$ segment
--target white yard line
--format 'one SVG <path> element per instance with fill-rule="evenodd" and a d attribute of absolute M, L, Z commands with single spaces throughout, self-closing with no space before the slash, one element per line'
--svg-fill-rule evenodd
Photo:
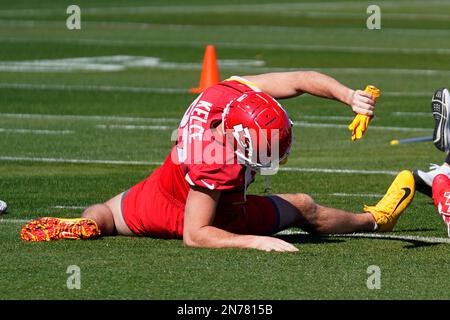
<path fill-rule="evenodd" d="M 26 134 L 47 135 L 60 135 L 73 134 L 74 132 L 75 131 L 69 130 L 45 130 L 25 129 L 20 129 L 4 128 L 0 128 L 0 133 L 13 133 Z"/>
<path fill-rule="evenodd" d="M 349 169 L 326 168 L 311 168 L 289 167 L 281 167 L 280 166 L 279 171 L 294 172 L 301 172 L 324 173 L 330 173 L 353 174 L 365 174 L 370 175 L 374 174 L 387 175 L 394 175 L 398 174 L 398 171 L 380 170 L 371 170 Z M 1 161 L 1 156 L 0 159 Z"/>
<path fill-rule="evenodd" d="M 197 5 L 193 4 L 173 5 L 163 5 L 127 6 L 93 7 L 83 8 L 83 12 L 87 14 L 113 14 L 136 13 L 207 13 L 211 12 L 218 13 L 233 13 L 237 11 L 253 13 L 258 12 L 291 12 L 298 13 L 318 10 L 325 13 L 332 9 L 348 9 L 367 8 L 359 1 L 327 2 L 312 2 L 294 3 L 289 3 L 277 2 L 254 5 L 250 4 L 201 4 Z M 47 8 L 38 9 L 36 8 L 28 9 L 10 9 L 0 10 L 0 16 L 14 16 L 18 15 L 23 16 L 44 16 L 61 13 L 59 9 Z M 420 1 L 410 1 L 406 2 L 392 1 L 383 1 L 381 5 L 385 8 L 400 8 L 402 5 L 417 6 L 445 5 L 449 3 L 444 0 L 430 0 L 426 2 Z M 409 12 L 404 15 L 410 16 Z M 330 14 L 335 14 L 331 10 Z"/>
<path fill-rule="evenodd" d="M 120 86 L 94 85 L 68 85 L 46 84 L 38 84 L 16 83 L 0 83 L 0 88 L 11 89 L 41 90 L 77 91 L 94 91 L 117 92 L 124 92 L 147 93 L 168 93 L 173 94 L 188 93 L 188 89 L 174 88 L 162 88 L 142 87 Z"/>
<path fill-rule="evenodd" d="M 381 126 L 377 126 L 371 125 L 369 128 L 373 130 L 390 131 L 400 131 L 413 132 L 411 131 L 418 132 L 432 132 L 432 128 L 425 128 L 403 127 Z M 294 126 L 303 127 L 327 128 L 347 128 L 349 124 L 341 124 L 321 123 L 317 123 L 301 121 L 294 121 Z"/>
<path fill-rule="evenodd" d="M 62 205 L 59 205 L 55 206 L 55 208 L 60 209 L 84 209 L 88 206 L 68 206 Z"/>
<path fill-rule="evenodd" d="M 322 235 L 322 237 L 328 237 L 337 238 L 341 237 L 346 238 L 364 238 L 380 240 L 391 240 L 406 241 L 421 242 L 439 244 L 450 244 L 450 238 L 430 237 L 410 235 L 394 235 L 390 234 L 370 233 L 353 233 L 351 234 L 326 235 Z M 23 224 L 28 222 L 34 218 L 26 219 L 21 219 L 1 218 L 0 216 L 0 223 L 13 224 Z M 279 235 L 308 235 L 308 233 L 303 231 L 296 231 L 287 229 L 276 234 Z"/>
<path fill-rule="evenodd" d="M 304 51 L 320 51 L 335 52 L 358 53 L 377 53 L 400 54 L 435 54 L 446 55 L 450 54 L 450 48 L 425 48 L 411 47 L 407 48 L 401 47 L 381 47 L 359 46 L 337 45 L 325 45 L 298 43 L 256 43 L 228 42 L 224 41 L 220 42 L 214 41 L 214 45 L 218 48 L 257 49 Z M 149 42 L 130 40 L 118 40 L 100 39 L 80 38 L 67 40 L 63 38 L 45 39 L 11 38 L 0 38 L 0 42 L 19 43 L 25 42 L 46 43 L 94 44 L 109 46 L 133 46 L 148 47 L 152 46 L 167 47 L 175 46 L 194 47 L 205 47 L 205 41 L 173 41 L 169 40 L 163 41 L 154 40 Z M 260 67 L 261 63 L 257 61 L 244 63 L 241 62 L 232 64 L 218 60 L 219 67 L 225 68 L 230 67 Z M 202 65 L 197 64 L 179 64 L 186 67 L 189 66 L 198 68 Z M 163 67 L 171 67 L 171 65 L 166 65 L 159 63 Z M 9 62 L 10 70 L 14 70 L 13 66 Z M 21 26 L 23 22 L 18 21 Z"/>
<path fill-rule="evenodd" d="M 25 119 L 48 120 L 83 120 L 104 121 L 108 120 L 112 121 L 135 122 L 163 123 L 176 123 L 180 122 L 180 118 L 169 118 L 161 117 L 163 118 L 138 117 L 116 116 L 85 115 L 69 115 L 47 114 L 34 114 L 12 113 L 0 113 L 0 118 L 19 119 Z"/>
<path fill-rule="evenodd" d="M 112 160 L 98 160 L 78 159 L 56 158 L 33 157 L 17 156 L 0 156 L 0 161 L 11 161 L 15 162 L 22 161 L 38 162 L 51 163 L 63 163 L 96 164 L 131 165 L 158 166 L 162 164 L 162 162 L 136 161 Z M 310 168 L 288 167 L 282 167 L 278 170 L 282 171 L 305 172 L 330 173 L 355 174 L 371 174 L 390 175 L 394 175 L 398 173 L 398 171 L 379 170 L 368 170 L 348 169 L 326 168 Z"/>
<path fill-rule="evenodd" d="M 115 165 L 137 165 L 154 166 L 158 166 L 162 164 L 161 162 L 137 161 L 108 160 L 95 160 L 77 159 L 55 158 L 34 157 L 10 156 L 0 156 L 0 160 L 7 161 L 26 161 L 33 162 L 56 163 L 63 163 L 86 164 L 103 164 L 110 165 L 108 164 Z"/>
<path fill-rule="evenodd" d="M 177 128 L 173 126 L 148 125 L 96 125 L 96 128 L 103 129 L 114 129 L 135 130 L 174 130 Z"/>
<path fill-rule="evenodd" d="M 177 94 L 188 93 L 188 89 L 178 88 L 150 87 L 121 86 L 107 85 L 81 85 L 59 84 L 43 84 L 21 83 L 0 83 L 0 89 L 12 89 L 35 90 L 80 91 L 94 91 L 117 92 L 151 93 L 158 93 Z M 432 93 L 428 92 L 383 92 L 383 96 L 406 97 L 431 97 Z"/>
<path fill-rule="evenodd" d="M 15 119 L 47 120 L 75 120 L 109 121 L 132 122 L 166 123 L 172 123 L 176 124 L 180 122 L 180 118 L 171 118 L 159 117 L 155 118 L 143 117 L 108 116 L 92 115 L 93 116 L 85 115 L 76 115 L 54 114 L 44 114 L 22 113 L 0 113 L 0 118 Z M 345 116 L 332 116 L 310 115 L 301 114 L 299 118 L 310 120 L 344 120 L 348 121 L 352 120 L 353 115 Z M 419 117 L 431 117 L 431 112 L 392 112 L 391 115 L 406 117 L 404 116 Z M 421 130 L 426 130 L 426 128 L 418 128 Z M 397 127 L 403 130 L 404 127 Z"/>
<path fill-rule="evenodd" d="M 383 97 L 384 96 L 401 97 L 428 97 L 431 99 L 433 93 L 430 91 L 431 92 L 426 91 L 422 92 L 397 92 L 393 91 L 391 92 L 382 92 Z"/>
<path fill-rule="evenodd" d="M 429 117 L 431 120 L 432 115 L 431 111 L 429 112 L 392 112 L 392 115 L 397 116 L 410 116 L 425 117 Z"/>
<path fill-rule="evenodd" d="M 301 114 L 299 118 L 303 119 L 316 120 L 340 120 L 351 121 L 353 117 L 353 115 L 343 116 L 336 116 L 312 115 L 303 115 Z"/>
<path fill-rule="evenodd" d="M 432 237 L 419 236 L 411 235 L 395 235 L 391 234 L 371 233 L 353 233 L 351 234 L 322 235 L 325 237 L 332 237 L 355 238 L 367 238 L 383 240 L 394 240 L 405 241 L 422 242 L 440 244 L 450 244 L 450 238 Z M 296 231 L 287 229 L 276 234 L 281 235 L 308 235 L 308 233 L 303 231 Z"/>
<path fill-rule="evenodd" d="M 147 122 L 164 124 L 167 123 L 173 123 L 174 127 L 162 125 L 158 126 L 135 126 L 129 125 L 125 126 L 117 125 L 107 125 L 101 124 L 98 128 L 129 129 L 164 129 L 162 130 L 176 129 L 176 124 L 181 120 L 177 118 L 146 118 L 132 117 L 110 116 L 105 116 L 71 115 L 29 114 L 13 113 L 0 113 L 0 118 L 21 119 L 31 119 L 54 120 L 104 120 L 138 122 Z M 424 132 L 432 132 L 431 128 L 399 127 L 370 125 L 371 130 L 389 131 Z M 347 124 L 319 123 L 303 121 L 294 121 L 294 125 L 300 127 L 333 128 L 347 128 Z M 328 116 L 300 115 L 300 118 L 308 119 L 341 120 L 351 120 L 351 117 L 341 116 Z M 429 112 L 424 114 L 430 116 Z M 394 113 L 392 114 L 399 115 L 399 113 Z M 409 113 L 405 113 L 407 116 Z"/>
<path fill-rule="evenodd" d="M 439 54 L 446 55 L 450 54 L 450 48 L 400 48 L 392 47 L 388 48 L 378 47 L 356 46 L 325 45 L 307 44 L 290 44 L 282 43 L 278 44 L 272 43 L 244 43 L 222 42 L 218 42 L 214 44 L 219 48 L 222 47 L 226 48 L 247 49 L 268 49 L 273 50 L 278 49 L 298 51 L 321 51 L 334 52 L 357 53 L 378 53 L 401 54 Z M 161 42 L 161 46 L 173 44 L 171 42 Z M 185 44 L 192 46 L 197 44 L 192 42 L 189 44 Z M 200 47 L 201 43 L 198 44 Z"/>
<path fill-rule="evenodd" d="M 9 223 L 13 224 L 26 223 L 33 219 L 32 218 L 28 219 L 16 219 L 4 218 L 0 217 L 0 223 Z"/>
<path fill-rule="evenodd" d="M 138 130 L 175 130 L 176 128 L 174 125 L 173 127 L 167 126 L 148 126 L 126 125 L 98 125 L 95 127 L 102 129 L 115 129 Z M 299 127 L 327 128 L 347 128 L 349 125 L 341 124 L 319 123 L 306 122 L 298 121 L 294 122 L 294 126 Z M 373 130 L 390 131 L 403 131 L 412 132 L 410 131 L 419 132 L 432 132 L 432 129 L 426 128 L 420 128 L 400 127 L 378 126 L 373 126 L 369 127 Z M 326 117 L 323 118 L 326 119 Z"/>
<path fill-rule="evenodd" d="M 74 58 L 31 60 L 9 61 L 0 62 L 0 71 L 13 72 L 74 72 L 86 70 L 104 72 L 118 71 L 125 70 L 129 68 L 149 68 L 165 70 L 199 70 L 203 67 L 201 63 L 191 63 L 169 62 L 162 61 L 159 57 L 137 56 L 117 55 L 113 56 L 75 57 Z M 450 76 L 450 70 L 410 69 L 382 68 L 293 68 L 271 67 L 264 67 L 264 61 L 257 60 L 218 60 L 221 69 L 239 70 L 241 73 L 245 70 L 250 70 L 253 72 L 264 72 L 306 70 L 314 69 L 314 70 L 332 73 L 351 74 L 368 74 L 426 76 Z M 322 49 L 330 52 L 330 47 Z M 256 48 L 260 49 L 261 45 Z"/>
<path fill-rule="evenodd" d="M 210 30 L 218 32 L 222 31 L 236 31 L 240 32 L 244 27 L 247 32 L 258 32 L 270 30 L 272 32 L 285 33 L 317 32 L 317 28 L 304 26 L 254 25 L 209 25 L 187 24 L 165 24 L 137 22 L 103 21 L 90 19 L 83 23 L 91 28 L 108 28 L 140 30 L 156 30 L 163 32 L 162 30 L 192 32 Z M 11 42 L 46 42 L 69 43 L 107 45 L 121 46 L 120 45 L 152 46 L 153 40 L 150 43 L 146 41 L 101 39 L 81 38 L 72 39 L 62 38 L 22 38 L 0 38 L 0 42 L 10 41 Z M 30 28 L 34 28 L 38 26 L 55 27 L 60 28 L 60 22 L 51 20 L 15 19 L 1 19 L 2 16 L 0 12 L 0 26 L 9 27 Z M 406 35 L 428 35 L 432 33 L 436 36 L 446 37 L 448 33 L 446 29 L 432 28 L 421 29 L 419 28 L 412 28 L 390 27 L 389 32 L 393 36 L 403 37 Z M 341 27 L 338 31 L 357 36 L 361 36 L 361 28 L 357 27 Z M 206 42 L 190 42 L 191 46 L 205 46 Z M 160 46 L 168 41 L 162 42 L 155 42 L 155 45 Z M 336 33 L 337 31 L 329 26 L 328 31 Z M 441 48 L 446 50 L 450 48 Z M 427 49 L 425 48 L 416 48 L 419 49 Z"/>
<path fill-rule="evenodd" d="M 178 118 L 168 118 L 160 117 L 156 118 L 142 117 L 107 116 L 93 115 L 92 116 L 86 115 L 75 115 L 53 114 L 43 114 L 21 113 L 0 113 L 0 118 L 15 119 L 46 120 L 76 120 L 109 121 L 132 122 L 138 122 L 161 123 L 165 124 L 168 123 L 178 124 L 181 120 Z M 309 115 L 300 114 L 300 119 L 321 120 L 344 120 L 348 121 L 352 120 L 353 115 L 345 116 L 331 116 Z M 397 116 L 411 116 L 430 117 L 432 113 L 426 112 L 393 112 L 392 115 Z M 299 122 L 300 125 L 311 126 L 316 124 L 307 122 Z M 334 124 L 320 123 L 316 125 L 336 125 Z M 389 128 L 400 128 L 402 131 L 406 127 L 386 127 Z M 417 128 L 420 130 L 428 130 L 425 128 Z M 376 126 L 371 126 L 371 127 L 380 128 Z M 344 126 L 338 124 L 336 126 Z M 409 128 L 406 128 L 407 131 Z"/>
<path fill-rule="evenodd" d="M 131 68 L 150 68 L 174 70 L 198 70 L 202 68 L 202 63 L 190 63 L 170 62 L 162 61 L 159 57 L 143 56 L 117 55 L 107 56 L 77 57 L 72 58 L 52 59 L 29 60 L 9 61 L 0 61 L 0 71 L 7 72 L 68 72 L 91 71 L 107 72 L 122 71 Z M 230 60 L 217 60 L 219 68 L 244 68 L 261 67 L 265 65 L 265 62 L 261 60 L 244 60 L 232 59 Z"/>
<path fill-rule="evenodd" d="M 367 197 L 380 198 L 384 196 L 384 194 L 378 194 L 360 193 L 331 193 L 327 195 L 338 197 Z"/>

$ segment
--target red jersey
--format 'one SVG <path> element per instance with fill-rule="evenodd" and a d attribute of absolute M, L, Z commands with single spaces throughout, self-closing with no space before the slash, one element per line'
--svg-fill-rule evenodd
<path fill-rule="evenodd" d="M 227 105 L 236 98 L 249 91 L 260 91 L 255 86 L 239 77 L 233 77 L 205 90 L 188 108 L 179 125 L 177 140 L 163 165 L 152 173 L 148 178 L 131 188 L 122 198 L 122 212 L 126 223 L 135 234 L 155 236 L 162 238 L 181 238 L 183 234 L 184 212 L 187 196 L 192 185 L 222 192 L 216 212 L 215 225 L 230 231 L 240 233 L 250 232 L 256 234 L 268 234 L 278 220 L 276 208 L 268 197 L 252 196 L 246 198 L 245 189 L 254 179 L 255 172 L 238 162 L 234 152 L 224 140 L 223 136 L 212 130 L 222 122 L 222 114 Z"/>

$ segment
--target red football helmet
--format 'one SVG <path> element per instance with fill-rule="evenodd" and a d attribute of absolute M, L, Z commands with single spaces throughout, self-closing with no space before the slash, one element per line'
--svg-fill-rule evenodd
<path fill-rule="evenodd" d="M 240 161 L 254 169 L 269 168 L 276 166 L 288 157 L 292 143 L 292 122 L 289 118 L 287 113 L 279 103 L 273 98 L 265 93 L 252 91 L 243 94 L 229 103 L 223 113 L 222 119 L 223 127 L 226 137 L 233 136 L 235 153 Z"/>

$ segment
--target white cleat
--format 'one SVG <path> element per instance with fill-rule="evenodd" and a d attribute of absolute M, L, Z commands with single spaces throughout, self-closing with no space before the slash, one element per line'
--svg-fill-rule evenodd
<path fill-rule="evenodd" d="M 450 179 L 450 166 L 449 166 L 445 164 L 440 166 L 436 164 L 430 164 L 430 171 L 426 172 L 419 170 L 416 171 L 419 176 L 427 185 L 431 187 L 434 179 L 438 174 L 442 174 L 447 175 Z"/>
<path fill-rule="evenodd" d="M 5 202 L 1 200 L 0 201 L 0 214 L 4 213 L 4 211 L 5 213 L 8 207 L 6 203 L 7 202 Z"/>

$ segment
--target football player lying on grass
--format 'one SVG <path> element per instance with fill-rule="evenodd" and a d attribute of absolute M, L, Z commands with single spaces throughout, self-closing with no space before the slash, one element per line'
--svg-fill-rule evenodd
<path fill-rule="evenodd" d="M 374 116 L 374 100 L 370 94 L 361 90 L 352 90 L 330 77 L 320 73 L 309 71 L 297 71 L 239 77 L 235 76 L 207 89 L 189 106 L 180 122 L 177 140 L 164 163 L 145 180 L 105 202 L 88 207 L 79 219 L 40 218 L 30 222 L 21 231 L 22 240 L 45 241 L 64 238 L 89 239 L 101 236 L 117 235 L 183 239 L 185 246 L 212 248 L 251 248 L 268 251 L 299 251 L 295 246 L 271 235 L 290 227 L 298 227 L 312 233 L 325 234 L 348 233 L 363 231 L 390 231 L 414 195 L 414 180 L 411 171 L 402 171 L 393 182 L 386 195 L 374 206 L 365 206 L 363 212 L 358 214 L 319 205 L 308 195 L 303 193 L 281 194 L 267 196 L 247 195 L 247 189 L 258 171 L 268 173 L 288 156 L 292 143 L 292 123 L 284 109 L 275 99 L 292 98 L 306 93 L 323 98 L 334 99 L 350 106 L 352 111 L 358 114 Z"/>

